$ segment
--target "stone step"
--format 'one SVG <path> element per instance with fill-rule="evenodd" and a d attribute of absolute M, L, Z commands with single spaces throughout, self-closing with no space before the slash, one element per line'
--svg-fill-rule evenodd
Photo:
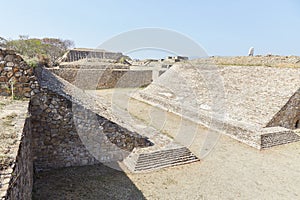
<path fill-rule="evenodd" d="M 162 155 L 159 157 L 152 157 L 154 158 L 149 157 L 148 159 L 139 159 L 137 160 L 137 164 L 140 164 L 152 162 L 158 162 L 162 161 L 162 162 L 166 160 L 170 160 L 180 158 L 190 156 L 194 156 L 191 154 L 183 154 L 181 155 Z"/>
<path fill-rule="evenodd" d="M 145 153 L 145 152 L 138 154 L 140 153 L 134 153 L 128 157 L 124 160 L 124 164 L 127 166 L 130 171 L 135 172 L 141 172 L 153 170 L 172 166 L 190 163 L 192 162 L 199 161 L 199 159 L 191 152 L 190 152 L 188 148 L 184 147 L 179 147 L 181 148 L 177 148 L 157 151 Z"/>
<path fill-rule="evenodd" d="M 174 149 L 157 151 L 153 152 L 137 154 L 132 154 L 130 155 L 130 159 L 131 159 L 133 164 L 136 164 L 138 159 L 140 163 L 141 162 L 145 161 L 149 162 L 149 160 L 158 159 L 164 159 L 168 158 L 184 156 L 189 155 L 192 153 L 186 148 L 180 148 L 178 149 Z"/>
<path fill-rule="evenodd" d="M 179 151 L 173 150 L 175 151 L 165 152 L 161 152 L 153 154 L 152 153 L 150 154 L 141 154 L 139 157 L 139 161 L 147 160 L 152 159 L 156 159 L 157 157 L 157 159 L 173 157 L 175 156 L 175 157 L 187 155 L 189 155 L 192 153 L 189 151 Z"/>
<path fill-rule="evenodd" d="M 187 164 L 193 162 L 200 161 L 197 159 L 196 161 L 194 158 L 190 158 L 188 159 L 177 161 L 162 163 L 148 166 L 140 167 L 136 167 L 134 171 L 137 172 L 150 171 L 156 169 L 165 168 L 167 167 L 180 165 Z"/>
<path fill-rule="evenodd" d="M 195 156 L 191 154 L 189 155 L 176 156 L 170 157 L 164 157 L 163 155 L 163 157 L 159 159 L 155 159 L 154 157 L 154 159 L 144 160 L 140 161 L 139 159 L 136 164 L 137 165 L 141 166 L 145 165 L 148 165 L 154 163 L 160 163 L 176 160 L 180 160 L 186 158 L 190 158 L 195 157 Z"/>
<path fill-rule="evenodd" d="M 176 158 L 169 159 L 165 160 L 161 159 L 162 160 L 150 160 L 147 164 L 146 162 L 142 163 L 138 162 L 136 166 L 136 170 L 137 169 L 150 166 L 151 168 L 151 166 L 164 165 L 166 164 L 179 162 L 188 160 L 192 159 L 196 159 L 195 156 L 191 155 L 192 156 L 187 156 Z"/>

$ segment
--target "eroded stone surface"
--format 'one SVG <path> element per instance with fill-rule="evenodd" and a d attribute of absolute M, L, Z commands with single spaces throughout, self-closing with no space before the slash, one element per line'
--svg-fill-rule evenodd
<path fill-rule="evenodd" d="M 260 139 L 252 139 L 256 135 L 261 133 L 260 129 L 266 127 L 275 114 L 281 110 L 298 89 L 300 85 L 300 68 L 274 68 L 258 66 L 235 66 L 217 67 L 210 64 L 204 64 L 199 61 L 193 61 L 182 64 L 176 64 L 156 81 L 155 81 L 134 97 L 140 99 L 196 121 L 214 129 L 218 129 L 231 135 L 235 138 L 240 138 L 241 141 L 254 144 L 250 146 L 260 146 Z M 296 123 L 298 114 L 297 103 L 293 103 L 290 109 L 294 112 L 285 112 L 285 118 L 280 118 L 286 121 L 292 121 Z M 282 122 L 276 126 L 282 125 Z M 247 136 L 247 132 L 251 133 Z"/>

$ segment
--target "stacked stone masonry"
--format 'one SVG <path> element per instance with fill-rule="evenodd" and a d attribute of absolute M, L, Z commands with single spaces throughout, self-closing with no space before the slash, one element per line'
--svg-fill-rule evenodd
<path fill-rule="evenodd" d="M 31 94 L 30 94 L 32 90 L 29 86 L 34 82 L 33 69 L 29 67 L 23 59 L 13 51 L 11 50 L 0 49 L 0 95 L 4 96 L 8 96 L 11 95 L 13 89 L 14 95 L 14 96 L 19 97 L 25 97 L 29 98 Z"/>
<path fill-rule="evenodd" d="M 30 200 L 31 198 L 33 183 L 33 165 L 32 161 L 31 142 L 31 130 L 29 118 L 27 118 L 24 127 L 23 133 L 20 140 L 18 152 L 15 163 L 13 169 L 13 171 L 10 175 L 10 179 L 8 188 L 6 196 L 3 198 L 8 199 L 15 200 L 19 199 Z"/>
<path fill-rule="evenodd" d="M 16 77 L 17 84 L 27 77 L 25 82 L 27 85 L 15 84 L 15 93 L 21 97 L 30 97 L 29 108 L 29 116 L 24 123 L 23 134 L 20 135 L 15 161 L 11 168 L 1 175 L 1 179 L 5 178 L 4 182 L 1 181 L 1 189 L 3 193 L 2 199 L 31 199 L 32 185 L 35 170 L 42 170 L 55 168 L 93 164 L 101 162 L 108 162 L 121 160 L 126 156 L 136 147 L 146 147 L 154 145 L 147 138 L 142 136 L 135 132 L 127 129 L 97 114 L 79 101 L 75 101 L 73 97 L 67 94 L 63 89 L 59 91 L 55 90 L 64 84 L 57 77 L 47 70 L 39 66 L 34 70 L 25 63 L 22 58 L 17 55 L 12 51 L 6 50 L 1 50 L 1 75 L 6 77 L 3 83 L 7 84 L 9 80 L 7 77 Z M 5 90 L 0 90 L 2 95 L 11 95 Z M 40 82 L 45 80 L 52 80 L 45 85 Z M 38 73 L 38 71 L 47 71 L 47 73 Z M 15 74 L 21 72 L 21 77 Z M 9 71 L 12 75 L 8 76 Z"/>
<path fill-rule="evenodd" d="M 135 147 L 144 147 L 152 145 L 149 141 L 136 133 L 127 130 L 110 121 L 105 118 L 98 115 L 80 105 L 73 103 L 60 95 L 44 89 L 32 98 L 30 104 L 30 108 L 32 127 L 32 136 L 35 167 L 39 170 L 62 167 L 86 165 L 99 163 L 99 160 L 104 161 L 108 160 L 111 161 L 121 160 L 120 154 L 114 148 L 119 148 L 129 152 Z M 86 145 L 94 145 L 89 147 L 94 149 L 97 153 L 90 149 L 87 149 Z"/>
<path fill-rule="evenodd" d="M 300 90 L 299 88 L 296 92 L 289 100 L 284 106 L 273 118 L 268 124 L 267 126 L 269 127 L 276 126 L 281 126 L 290 129 L 299 129 L 300 127 Z"/>
<path fill-rule="evenodd" d="M 62 78 L 71 83 L 76 84 L 76 82 L 80 81 L 81 88 L 86 89 L 98 89 L 119 88 L 126 88 L 143 87 L 149 85 L 152 81 L 152 70 L 136 70 L 104 69 L 83 69 L 65 68 L 60 69 L 48 69 Z M 98 83 L 92 83 L 96 81 L 91 81 L 91 77 L 96 77 L 94 78 Z"/>
<path fill-rule="evenodd" d="M 32 191 L 33 183 L 33 164 L 32 160 L 31 139 L 31 130 L 30 119 L 27 117 L 26 119 L 26 106 L 23 113 L 23 111 L 19 114 L 17 118 L 17 122 L 15 126 L 16 134 L 16 139 L 14 143 L 10 144 L 10 149 L 6 149 L 9 154 L 9 163 L 0 166 L 0 199 L 4 199 L 19 200 L 19 199 L 30 200 Z"/>
<path fill-rule="evenodd" d="M 92 164 L 98 163 L 100 161 L 113 161 L 120 160 L 135 147 L 145 147 L 153 145 L 147 138 L 143 137 L 136 133 L 128 130 L 90 110 L 88 107 L 92 107 L 95 109 L 96 105 L 90 106 L 85 104 L 91 98 L 78 88 L 59 78 L 44 68 L 36 68 L 34 72 L 40 86 L 38 93 L 31 97 L 29 108 L 31 114 L 33 149 L 35 167 L 39 170 L 54 168 Z M 72 95 L 67 92 L 74 92 Z"/>

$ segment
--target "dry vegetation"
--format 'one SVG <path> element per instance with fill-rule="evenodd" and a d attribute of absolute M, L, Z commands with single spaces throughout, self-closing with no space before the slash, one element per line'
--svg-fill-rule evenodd
<path fill-rule="evenodd" d="M 17 114 L 16 113 L 12 113 L 8 115 L 1 116 L 0 121 L 0 149 L 0 170 L 4 170 L 5 169 L 13 162 L 14 158 L 12 154 L 12 148 L 17 141 L 17 134 L 14 126 L 15 126 Z M 11 103 L 11 101 L 7 99 L 1 97 L 0 102 L 0 112 L 4 112 L 1 109 L 7 105 Z"/>
<path fill-rule="evenodd" d="M 7 117 L 1 118 L 0 125 L 1 129 L 0 130 L 0 144 L 1 142 L 0 151 L 0 170 L 6 169 L 11 163 L 14 159 L 14 158 L 11 154 L 11 147 L 16 144 L 17 140 L 17 136 L 14 128 L 14 124 L 15 124 L 14 120 L 17 115 L 14 112 L 14 114 L 6 116 Z"/>
<path fill-rule="evenodd" d="M 245 56 L 225 57 L 212 57 L 208 58 L 198 59 L 197 62 L 202 63 L 211 63 L 211 62 L 217 65 L 228 65 L 249 66 L 256 66 L 277 67 L 299 68 L 300 68 L 300 57 L 298 56 L 282 56 L 272 55 L 262 56 L 258 55 L 256 56 Z"/>

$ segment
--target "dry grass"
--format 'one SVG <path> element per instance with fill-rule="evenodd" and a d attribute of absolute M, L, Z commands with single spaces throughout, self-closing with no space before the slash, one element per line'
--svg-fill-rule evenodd
<path fill-rule="evenodd" d="M 0 125 L 1 129 L 0 130 L 0 145 L 1 143 L 0 150 L 0 170 L 3 170 L 7 168 L 13 162 L 14 158 L 12 154 L 12 148 L 16 143 L 18 141 L 16 132 L 14 127 L 15 125 L 15 120 L 17 116 L 16 112 L 6 116 L 2 118 L 1 117 Z"/>
<path fill-rule="evenodd" d="M 202 63 L 212 63 L 217 65 L 226 66 L 262 66 L 269 67 L 290 68 L 300 68 L 300 57 L 298 56 L 276 56 L 272 55 L 274 56 L 246 56 L 226 57 L 213 57 L 201 59 L 198 59 L 197 62 Z"/>

